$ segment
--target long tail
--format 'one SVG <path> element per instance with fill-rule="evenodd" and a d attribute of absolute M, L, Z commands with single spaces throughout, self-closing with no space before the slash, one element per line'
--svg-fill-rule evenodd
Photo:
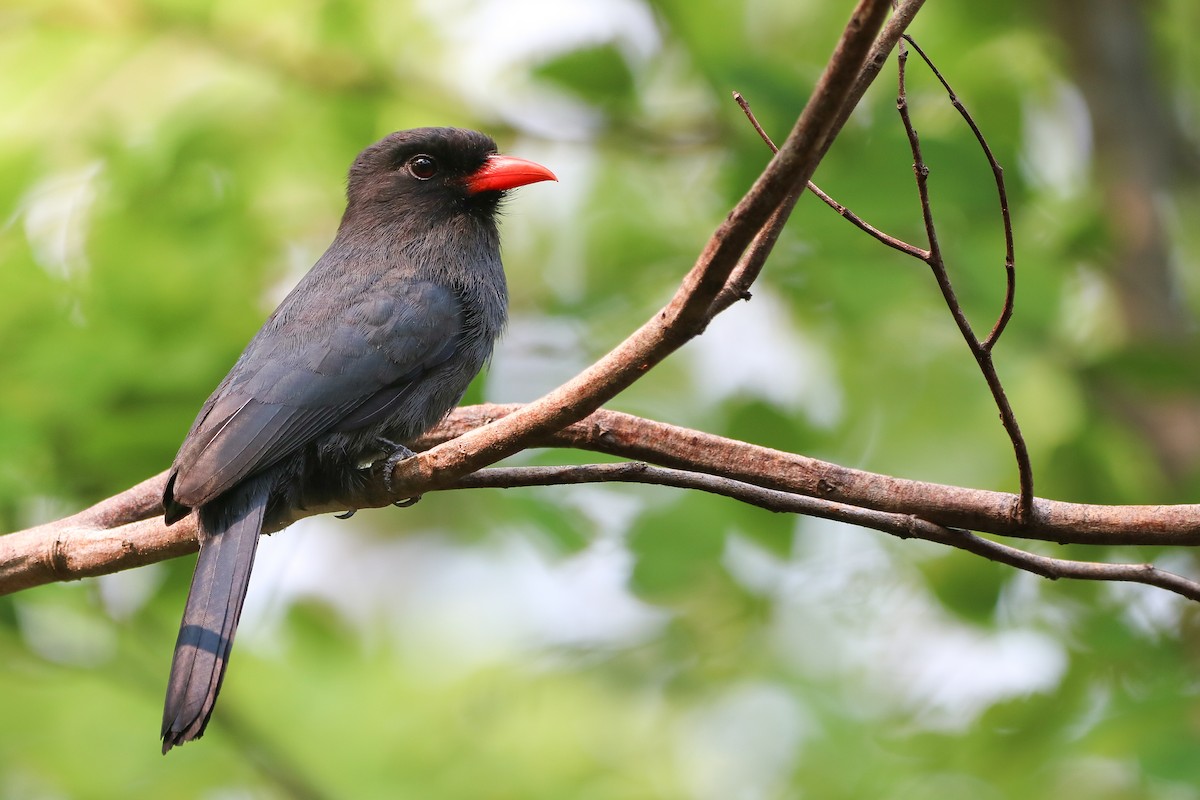
<path fill-rule="evenodd" d="M 174 652 L 166 696 L 161 734 L 164 754 L 172 747 L 201 737 L 211 715 L 224 675 L 243 604 L 272 483 L 264 475 L 249 480 L 199 511 L 200 551 Z"/>

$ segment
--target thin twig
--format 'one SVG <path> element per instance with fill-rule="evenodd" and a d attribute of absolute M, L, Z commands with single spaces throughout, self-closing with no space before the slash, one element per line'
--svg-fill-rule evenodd
<path fill-rule="evenodd" d="M 801 514 L 878 530 L 900 538 L 916 538 L 952 547 L 1053 580 L 1063 578 L 1082 580 L 1135 582 L 1167 590 L 1194 601 L 1200 601 L 1200 583 L 1147 564 L 1087 562 L 1048 557 L 989 540 L 963 529 L 944 527 L 910 515 L 874 511 L 831 501 L 797 495 L 717 476 L 628 462 L 617 464 L 593 464 L 568 466 L 491 468 L 463 477 L 455 488 L 502 488 L 608 482 L 628 482 L 697 490 L 730 498 L 774 512 Z"/>
<path fill-rule="evenodd" d="M 787 221 L 789 214 L 782 209 L 774 212 L 743 254 L 727 281 L 711 305 L 706 316 L 711 320 L 736 302 L 749 300 L 751 296 L 750 289 L 763 268 Z M 794 205 L 794 199 L 789 202 Z"/>
<path fill-rule="evenodd" d="M 735 90 L 732 93 L 733 98 L 748 119 L 754 129 L 774 155 L 779 149 L 769 135 L 762 126 L 753 112 L 748 102 L 740 92 Z"/>
<path fill-rule="evenodd" d="M 869 224 L 854 212 L 831 197 L 810 180 L 807 184 L 807 188 L 842 217 L 883 244 L 920 260 L 924 261 L 929 257 L 927 252 L 882 231 Z M 748 102 L 740 92 L 734 91 L 733 97 L 756 131 L 774 154 L 778 148 L 757 119 Z"/>

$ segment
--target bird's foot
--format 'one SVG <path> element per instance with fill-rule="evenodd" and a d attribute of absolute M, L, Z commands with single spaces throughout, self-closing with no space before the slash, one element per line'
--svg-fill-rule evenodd
<path fill-rule="evenodd" d="M 389 494 L 394 494 L 393 476 L 395 467 L 400 463 L 417 455 L 403 444 L 396 443 L 386 439 L 381 438 L 376 441 L 381 447 L 390 452 L 383 461 L 383 475 L 384 485 Z M 422 496 L 419 495 L 394 502 L 394 506 L 402 508 L 410 507 L 420 500 Z"/>
<path fill-rule="evenodd" d="M 349 519 L 355 515 L 358 509 L 348 509 L 343 513 L 334 515 L 334 518 L 341 520 Z"/>

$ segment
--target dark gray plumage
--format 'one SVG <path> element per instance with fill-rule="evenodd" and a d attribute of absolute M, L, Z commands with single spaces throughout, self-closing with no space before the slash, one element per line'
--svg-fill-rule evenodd
<path fill-rule="evenodd" d="M 200 411 L 175 460 L 163 499 L 169 524 L 198 509 L 200 552 L 172 663 L 162 726 L 163 752 L 203 734 L 223 678 L 266 511 L 294 504 L 301 489 L 351 480 L 363 461 L 406 453 L 402 445 L 438 422 L 457 402 L 489 357 L 506 318 L 507 296 L 495 217 L 504 190 L 555 177 L 538 164 L 495 154 L 494 141 L 478 132 L 446 128 L 426 128 L 394 133 L 363 151 L 349 170 L 347 208 L 333 243 L 270 317 Z"/>

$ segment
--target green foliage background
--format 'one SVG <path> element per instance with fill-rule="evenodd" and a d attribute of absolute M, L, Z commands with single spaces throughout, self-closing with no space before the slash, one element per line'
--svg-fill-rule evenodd
<path fill-rule="evenodd" d="M 418 507 L 302 526 L 264 544 L 242 641 L 207 737 L 163 759 L 155 741 L 166 671 L 192 562 L 0 597 L 0 797 L 841 798 L 1200 798 L 1195 608 L 1155 591 L 1103 585 L 1051 584 L 965 556 L 849 528 L 779 517 L 707 497 L 626 487 L 429 496 Z M 198 407 L 279 297 L 325 247 L 340 216 L 345 169 L 358 150 L 391 130 L 425 124 L 472 125 L 559 172 L 561 183 L 518 192 L 503 223 L 515 321 L 494 368 L 468 399 L 529 400 L 611 346 L 664 302 L 710 233 L 768 157 L 728 95 L 740 89 L 776 136 L 786 134 L 849 12 L 850 3 L 745 2 L 480 3 L 13 0 L 0 13 L 0 529 L 16 529 L 65 514 L 164 469 Z M 1012 490 L 1016 473 L 993 406 L 925 271 L 855 231 L 810 197 L 802 200 L 752 302 L 734 309 L 704 337 L 616 401 L 612 407 L 893 475 Z M 1038 2 L 929 4 L 914 31 L 975 114 L 1007 171 L 1018 239 L 1019 311 L 996 355 L 1033 454 L 1040 495 L 1088 502 L 1172 504 L 1200 497 L 1196 447 L 1171 467 L 1118 408 L 1131 403 L 1200 403 L 1195 335 L 1148 344 L 1123 327 L 1106 266 L 1114 246 L 1099 187 L 1114 167 L 1066 145 L 1067 178 L 1051 180 L 1038 156 L 1075 130 L 1061 121 L 1072 79 Z M 1002 241 L 986 164 L 932 78 L 916 67 L 910 97 L 931 165 L 937 213 L 959 291 L 977 328 L 989 326 L 1002 296 Z M 920 226 L 903 132 L 894 113 L 894 66 L 861 108 L 816 176 L 821 186 L 880 228 L 919 242 Z M 1176 0 L 1148 6 L 1159 83 L 1185 117 L 1197 113 L 1196 8 Z M 1184 304 L 1196 308 L 1195 182 L 1165 197 Z M 1191 553 L 1066 550 L 1065 556 L 1149 559 L 1198 575 Z M 585 578 L 597 562 L 617 581 L 593 597 Z M 546 463 L 581 454 L 523 455 Z M 1033 122 L 1060 120 L 1039 138 Z"/>

